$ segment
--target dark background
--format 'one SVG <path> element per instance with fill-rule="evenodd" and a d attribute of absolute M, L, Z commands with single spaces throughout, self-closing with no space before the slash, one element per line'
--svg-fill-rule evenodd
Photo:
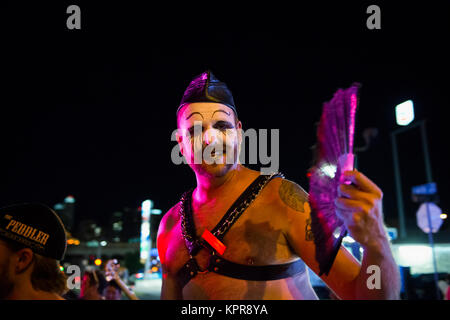
<path fill-rule="evenodd" d="M 315 142 L 315 123 L 319 120 L 322 103 L 330 99 L 335 91 L 356 81 L 362 83 L 356 126 L 356 146 L 364 145 L 362 131 L 369 127 L 378 128 L 379 133 L 369 150 L 358 155 L 359 169 L 380 186 L 384 193 L 384 213 L 387 226 L 398 227 L 390 132 L 396 128 L 394 106 L 411 98 L 414 102 L 416 120 L 426 119 L 433 177 L 437 184 L 441 200 L 439 205 L 446 213 L 449 207 L 450 177 L 447 132 L 449 51 L 447 46 L 449 25 L 448 10 L 441 5 L 402 4 L 397 7 L 381 4 L 381 30 L 367 30 L 366 25 L 368 3 L 336 5 L 319 2 L 314 5 L 294 7 L 262 3 L 249 8 L 221 6 L 143 6 L 131 3 L 94 5 L 76 1 L 71 3 L 40 4 L 4 4 L 1 13 L 2 88 L 0 118 L 1 165 L 0 170 L 0 205 L 29 201 L 38 201 L 53 205 L 71 193 L 76 199 L 76 221 L 90 217 L 104 223 L 114 211 L 126 206 L 139 206 L 142 200 L 149 198 L 164 212 L 177 202 L 182 192 L 195 183 L 194 174 L 185 166 L 176 166 L 171 162 L 170 153 L 175 143 L 169 139 L 176 126 L 175 112 L 184 90 L 192 78 L 209 68 L 232 89 L 243 128 L 280 128 L 280 171 L 307 189 L 306 173 L 312 157 L 310 148 Z M 427 183 L 419 131 L 415 129 L 399 136 L 400 162 L 406 214 L 411 237 L 426 241 L 426 236 L 415 224 L 415 213 L 419 205 L 410 201 L 411 186 Z M 82 30 L 68 30 L 66 9 L 72 3 L 81 6 Z M 450 231 L 446 220 L 436 241 L 445 241 Z"/>

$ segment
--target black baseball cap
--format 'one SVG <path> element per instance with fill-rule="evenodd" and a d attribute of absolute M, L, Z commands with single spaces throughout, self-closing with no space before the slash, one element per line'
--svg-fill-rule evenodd
<path fill-rule="evenodd" d="M 183 106 L 189 103 L 206 102 L 211 102 L 223 104 L 231 108 L 234 112 L 237 119 L 237 113 L 232 93 L 225 83 L 216 78 L 210 70 L 207 70 L 193 79 L 184 93 L 177 111 L 177 114 Z"/>
<path fill-rule="evenodd" d="M 61 220 L 54 210 L 43 204 L 39 203 L 23 203 L 0 208 L 0 238 L 21 244 L 29 248 L 34 252 L 43 256 L 59 260 L 63 260 L 67 245 L 66 232 L 65 228 Z"/>

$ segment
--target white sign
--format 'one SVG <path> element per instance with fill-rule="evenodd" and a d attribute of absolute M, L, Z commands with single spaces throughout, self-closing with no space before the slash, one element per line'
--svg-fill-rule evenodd
<path fill-rule="evenodd" d="M 441 218 L 442 210 L 435 204 L 431 202 L 424 202 L 419 208 L 416 215 L 417 219 L 417 225 L 426 233 L 430 233 L 430 225 L 427 212 L 428 211 L 430 215 L 431 229 L 433 233 L 436 233 L 439 229 L 443 222 Z"/>

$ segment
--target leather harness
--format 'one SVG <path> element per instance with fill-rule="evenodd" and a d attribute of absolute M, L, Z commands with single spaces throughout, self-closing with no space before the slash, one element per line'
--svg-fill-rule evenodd
<path fill-rule="evenodd" d="M 196 235 L 192 212 L 192 198 L 193 188 L 182 195 L 180 206 L 180 213 L 182 221 L 182 226 L 183 236 L 191 258 L 179 270 L 176 275 L 179 284 L 183 287 L 193 278 L 198 274 L 212 272 L 233 278 L 246 280 L 263 281 L 276 280 L 291 277 L 299 273 L 304 272 L 306 268 L 304 262 L 300 259 L 289 263 L 274 265 L 256 266 L 252 266 L 235 263 L 224 259 L 208 242 L 203 239 L 199 239 Z M 281 173 L 275 173 L 270 175 L 262 175 L 258 176 L 233 204 L 228 210 L 220 221 L 211 232 L 218 240 L 222 241 L 225 234 L 254 200 L 269 181 L 276 177 L 285 178 Z M 194 256 L 203 248 L 207 248 L 211 254 L 209 259 L 207 269 L 201 270 Z"/>

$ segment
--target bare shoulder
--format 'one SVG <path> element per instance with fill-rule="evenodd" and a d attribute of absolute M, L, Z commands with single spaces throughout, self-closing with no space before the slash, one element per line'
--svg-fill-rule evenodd
<path fill-rule="evenodd" d="M 308 203 L 308 194 L 301 186 L 294 182 L 287 179 L 279 178 L 274 178 L 267 186 L 273 198 L 272 200 L 278 201 L 279 205 L 286 206 L 296 211 L 303 212 L 305 211 L 305 203 Z"/>
<path fill-rule="evenodd" d="M 166 212 L 162 218 L 159 226 L 158 235 L 160 235 L 168 233 L 176 226 L 180 218 L 179 214 L 179 210 L 180 204 L 179 202 L 176 204 Z"/>
<path fill-rule="evenodd" d="M 157 237 L 157 246 L 160 258 L 163 265 L 163 269 L 165 268 L 165 264 L 166 258 L 165 259 L 167 249 L 168 249 L 173 232 L 172 232 L 176 227 L 178 223 L 179 219 L 178 211 L 179 203 L 178 203 L 167 211 L 162 218 L 159 225 Z"/>

